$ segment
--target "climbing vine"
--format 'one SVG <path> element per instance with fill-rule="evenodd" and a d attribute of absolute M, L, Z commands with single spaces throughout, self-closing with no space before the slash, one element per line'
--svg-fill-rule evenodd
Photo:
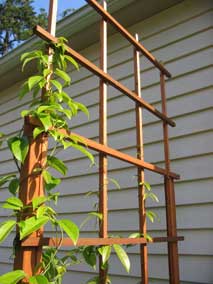
<path fill-rule="evenodd" d="M 19 242 L 40 229 L 48 223 L 51 224 L 58 238 L 62 239 L 65 233 L 73 242 L 76 246 L 79 236 L 79 228 L 73 221 L 66 219 L 59 219 L 57 212 L 53 209 L 52 205 L 57 203 L 60 192 L 56 192 L 55 188 L 61 183 L 61 179 L 52 175 L 51 170 L 52 168 L 65 177 L 67 173 L 67 167 L 63 161 L 57 157 L 58 149 L 66 149 L 71 147 L 83 153 L 94 165 L 94 157 L 87 149 L 82 140 L 76 135 L 70 134 L 69 129 L 68 121 L 82 111 L 85 115 L 89 117 L 88 109 L 82 104 L 72 99 L 63 89 L 71 84 L 71 79 L 67 71 L 68 64 L 72 65 L 78 70 L 78 64 L 73 58 L 66 54 L 66 49 L 65 47 L 66 39 L 59 38 L 58 43 L 50 45 L 53 54 L 50 57 L 41 50 L 24 53 L 21 57 L 23 71 L 28 62 L 36 61 L 37 67 L 37 74 L 28 78 L 22 87 L 19 93 L 20 100 L 27 95 L 32 95 L 32 100 L 29 109 L 21 111 L 22 118 L 27 118 L 36 123 L 33 132 L 33 139 L 37 139 L 43 135 L 47 136 L 54 141 L 54 146 L 47 156 L 43 166 L 33 168 L 33 175 L 42 175 L 45 187 L 45 195 L 33 199 L 31 205 L 25 205 L 18 197 L 19 190 L 21 185 L 20 174 L 22 168 L 29 151 L 29 140 L 22 128 L 16 136 L 7 139 L 7 143 L 18 171 L 18 174 L 11 174 L 0 177 L 0 187 L 6 185 L 11 195 L 4 203 L 2 207 L 11 211 L 11 218 L 0 225 L 0 242 L 3 242 L 16 227 L 18 228 L 18 233 L 15 238 L 14 245 L 14 252 Z M 102 269 L 108 270 L 110 256 L 113 249 L 124 267 L 128 273 L 130 269 L 130 262 L 128 256 L 125 251 L 124 247 L 115 244 L 110 246 L 89 246 L 75 247 L 68 252 L 64 257 L 58 257 L 59 245 L 55 247 L 44 247 L 42 261 L 35 271 L 35 275 L 29 277 L 24 271 L 20 270 L 13 271 L 0 276 L 0 284 L 15 284 L 25 278 L 30 284 L 61 284 L 63 277 L 69 266 L 85 262 L 95 269 L 98 257 L 102 256 Z M 156 194 L 152 193 L 149 185 L 145 184 L 147 192 L 144 198 L 151 198 L 157 202 Z M 97 212 L 89 212 L 89 217 L 95 217 L 102 221 L 102 215 Z M 96 284 L 100 282 L 99 276 L 88 281 L 88 284 Z M 156 215 L 151 211 L 147 213 L 147 217 L 153 222 Z M 0 133 L 0 147 L 4 138 L 4 134 Z M 105 283 L 111 283 L 108 275 Z M 129 237 L 137 237 L 142 235 L 133 234 Z M 23 217 L 28 214 L 28 218 Z"/>

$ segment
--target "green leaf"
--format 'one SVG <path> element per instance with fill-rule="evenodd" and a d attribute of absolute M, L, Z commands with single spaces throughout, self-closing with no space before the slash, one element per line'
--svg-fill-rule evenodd
<path fill-rule="evenodd" d="M 30 52 L 25 52 L 27 53 L 23 53 L 20 58 L 20 61 L 22 61 L 26 58 L 30 56 Z"/>
<path fill-rule="evenodd" d="M 25 82 L 22 87 L 18 94 L 19 98 L 20 99 L 21 99 L 30 91 L 29 88 L 28 84 L 29 83 Z"/>
<path fill-rule="evenodd" d="M 148 211 L 147 209 L 146 214 L 147 218 L 153 223 L 155 218 L 157 218 L 157 214 L 155 212 L 151 211 Z"/>
<path fill-rule="evenodd" d="M 10 209 L 19 211 L 23 208 L 23 204 L 21 200 L 19 198 L 15 197 L 11 197 L 7 199 L 5 203 L 4 203 L 2 207 L 6 209 Z"/>
<path fill-rule="evenodd" d="M 130 234 L 128 238 L 140 238 L 141 236 L 141 234 L 139 233 L 133 233 L 131 234 Z"/>
<path fill-rule="evenodd" d="M 55 187 L 60 184 L 61 180 L 58 178 L 53 177 L 47 170 L 43 170 L 42 173 L 43 179 L 44 177 L 45 184 L 47 191 L 49 191 Z"/>
<path fill-rule="evenodd" d="M 81 110 L 88 118 L 89 120 L 90 115 L 87 107 L 84 105 L 78 102 L 75 102 L 75 104 L 79 110 Z"/>
<path fill-rule="evenodd" d="M 153 201 L 158 202 L 159 202 L 159 200 L 157 196 L 157 195 L 152 192 L 151 192 L 149 193 L 148 193 L 147 197 L 151 198 Z"/>
<path fill-rule="evenodd" d="M 120 190 L 121 189 L 120 185 L 117 180 L 113 178 L 109 178 L 110 182 L 112 182 L 116 187 L 116 188 Z"/>
<path fill-rule="evenodd" d="M 95 212 L 91 212 L 87 214 L 95 217 L 96 217 L 100 220 L 104 219 L 103 218 L 103 215 L 101 213 Z"/>
<path fill-rule="evenodd" d="M 32 200 L 33 210 L 34 210 L 40 206 L 42 204 L 48 200 L 48 198 L 44 196 L 39 196 L 41 197 L 37 197 Z"/>
<path fill-rule="evenodd" d="M 52 72 L 49 68 L 47 68 L 43 70 L 43 76 L 46 77 Z"/>
<path fill-rule="evenodd" d="M 103 215 L 101 213 L 95 212 L 92 212 L 88 213 L 87 219 L 86 217 L 80 225 L 80 229 L 81 228 L 89 221 L 94 218 L 94 217 L 100 219 L 98 220 L 102 220 L 103 219 Z"/>
<path fill-rule="evenodd" d="M 141 182 L 140 185 L 144 185 L 147 190 L 150 191 L 151 191 L 151 185 L 147 182 Z"/>
<path fill-rule="evenodd" d="M 50 82 L 54 85 L 59 92 L 60 94 L 62 91 L 62 87 L 61 83 L 55 80 L 51 80 Z"/>
<path fill-rule="evenodd" d="M 69 85 L 70 85 L 71 81 L 71 79 L 69 75 L 65 72 L 57 68 L 56 69 L 55 74 L 61 78 Z"/>
<path fill-rule="evenodd" d="M 41 206 L 37 209 L 36 214 L 36 218 L 39 218 L 44 216 L 45 214 L 46 216 L 47 210 L 47 206 Z"/>
<path fill-rule="evenodd" d="M 36 75 L 37 76 L 33 76 L 28 79 L 28 84 L 29 90 L 32 90 L 33 87 L 40 82 L 43 78 L 44 77 L 40 76 Z"/>
<path fill-rule="evenodd" d="M 26 277 L 26 275 L 24 271 L 20 270 L 14 270 L 16 271 L 9 272 L 0 276 L 0 283 L 3 284 L 15 284 L 19 282 L 21 280 Z"/>
<path fill-rule="evenodd" d="M 8 145 L 15 158 L 22 163 L 24 163 L 24 161 L 27 155 L 29 148 L 29 143 L 27 137 L 23 136 L 24 137 L 13 137 L 9 139 L 8 140 Z"/>
<path fill-rule="evenodd" d="M 22 118 L 30 114 L 32 112 L 28 110 L 23 110 L 21 113 Z"/>
<path fill-rule="evenodd" d="M 1 138 L 5 136 L 4 135 L 1 131 L 0 133 L 0 147 L 1 147 L 3 142 Z"/>
<path fill-rule="evenodd" d="M 36 139 L 36 137 L 40 134 L 46 130 L 42 127 L 36 127 L 33 131 L 33 138 Z"/>
<path fill-rule="evenodd" d="M 65 55 L 64 58 L 68 61 L 73 65 L 74 65 L 77 70 L 79 70 L 79 68 L 78 64 L 71 56 L 67 55 Z"/>
<path fill-rule="evenodd" d="M 81 152 L 90 159 L 91 163 L 94 164 L 94 157 L 90 152 L 85 149 L 86 148 L 80 145 L 76 144 L 75 144 L 71 142 L 68 143 L 71 143 L 70 146 L 77 150 Z"/>
<path fill-rule="evenodd" d="M 64 219 L 62 220 L 58 220 L 58 223 L 61 228 L 62 229 L 63 229 L 68 236 L 73 242 L 76 246 L 76 244 L 78 240 L 79 234 L 79 230 L 76 224 L 69 220 Z"/>
<path fill-rule="evenodd" d="M 34 216 L 18 223 L 18 225 L 20 229 L 20 240 L 21 240 L 27 236 L 41 228 L 44 225 L 49 221 L 49 217 L 44 216 L 37 218 Z"/>
<path fill-rule="evenodd" d="M 96 276 L 91 279 L 87 281 L 87 284 L 100 284 L 100 278 L 97 276 Z"/>
<path fill-rule="evenodd" d="M 60 110 L 58 111 L 63 110 L 63 108 L 60 104 L 56 103 L 52 103 L 50 104 L 42 104 L 42 105 L 38 107 L 37 112 L 37 113 L 41 113 L 45 111 L 51 111 Z"/>
<path fill-rule="evenodd" d="M 147 233 L 143 235 L 146 240 L 151 242 L 152 241 L 153 241 L 152 237 Z"/>
<path fill-rule="evenodd" d="M 49 282 L 47 278 L 43 275 L 35 275 L 37 276 L 33 276 L 29 278 L 29 283 L 32 284 L 49 284 Z"/>
<path fill-rule="evenodd" d="M 14 174 L 9 174 L 11 175 L 7 175 L 0 178 L 0 187 L 6 183 L 13 178 L 17 176 Z"/>
<path fill-rule="evenodd" d="M 102 264 L 105 265 L 105 264 L 108 260 L 110 258 L 111 250 L 111 246 L 103 246 L 98 249 L 98 250 L 100 254 L 102 257 Z"/>
<path fill-rule="evenodd" d="M 45 131 L 46 131 L 50 128 L 52 127 L 52 123 L 51 118 L 49 114 L 41 113 L 37 114 L 38 117 L 44 127 Z"/>
<path fill-rule="evenodd" d="M 26 64 L 32 60 L 33 60 L 37 58 L 42 58 L 42 51 L 38 50 L 34 50 L 36 51 L 29 52 L 22 54 L 21 59 L 21 61 L 25 61 L 23 63 L 22 70 L 22 72 Z"/>
<path fill-rule="evenodd" d="M 95 271 L 96 267 L 96 260 L 97 262 L 96 257 L 97 257 L 96 252 L 94 246 L 88 246 L 84 248 L 83 252 L 83 256 L 87 264 L 89 264 Z"/>
<path fill-rule="evenodd" d="M 10 193 L 14 195 L 15 196 L 19 190 L 19 185 L 20 187 L 19 180 L 20 179 L 14 178 L 16 179 L 12 179 L 9 184 L 9 189 Z"/>
<path fill-rule="evenodd" d="M 47 159 L 47 164 L 51 167 L 58 171 L 59 172 L 63 175 L 66 175 L 68 169 L 67 168 L 63 161 L 62 161 L 59 159 L 53 156 L 48 156 Z"/>
<path fill-rule="evenodd" d="M 100 284 L 100 279 L 97 275 L 96 277 L 94 277 L 87 281 L 87 284 Z"/>
<path fill-rule="evenodd" d="M 11 220 L 4 222 L 0 227 L 0 243 L 4 241 L 13 229 L 16 224 L 16 221 L 12 220 Z"/>
<path fill-rule="evenodd" d="M 23 62 L 22 67 L 22 72 L 23 72 L 26 65 L 27 64 L 31 61 L 35 59 L 34 57 L 28 57 L 30 58 L 26 58 Z"/>
<path fill-rule="evenodd" d="M 129 258 L 125 251 L 120 245 L 116 244 L 114 244 L 113 247 L 119 259 L 124 267 L 129 274 L 130 271 L 130 263 Z"/>

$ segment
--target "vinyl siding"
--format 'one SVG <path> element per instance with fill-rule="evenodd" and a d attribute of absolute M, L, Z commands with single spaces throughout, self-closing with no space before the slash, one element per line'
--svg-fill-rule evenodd
<path fill-rule="evenodd" d="M 179 243 L 180 263 L 180 276 L 182 284 L 196 284 L 213 283 L 213 220 L 212 216 L 213 210 L 212 170 L 213 166 L 212 143 L 213 139 L 212 128 L 212 34 L 212 1 L 185 0 L 181 3 L 136 24 L 128 28 L 133 34 L 138 32 L 142 42 L 156 57 L 164 63 L 173 76 L 167 83 L 168 113 L 176 122 L 177 128 L 169 128 L 172 170 L 181 175 L 181 180 L 177 182 L 175 187 L 176 193 L 178 233 L 185 237 L 185 241 Z M 85 193 L 91 190 L 97 190 L 98 184 L 97 166 L 90 168 L 88 159 L 71 149 L 69 154 L 62 153 L 61 156 L 69 167 L 69 176 L 63 179 L 58 209 L 61 217 L 68 217 L 80 224 L 91 210 L 96 200 L 95 195 L 85 198 Z M 127 235 L 138 230 L 137 195 L 136 182 L 136 168 L 123 162 L 109 158 L 109 177 L 118 180 L 122 190 L 117 189 L 113 183 L 109 181 L 109 228 L 111 234 Z M 110 146 L 132 155 L 136 154 L 135 143 L 135 120 L 134 103 L 124 95 L 109 86 L 108 115 L 108 137 Z M 74 118 L 71 124 L 73 131 L 93 139 L 98 140 L 98 79 L 85 69 L 81 67 L 80 72 L 71 72 L 73 85 L 67 90 L 72 97 L 88 106 L 90 111 L 90 121 L 81 113 L 77 119 Z M 132 48 L 119 34 L 115 34 L 109 38 L 109 73 L 132 90 L 134 86 L 132 54 Z M 16 95 L 20 83 L 2 92 L 0 96 L 0 131 L 4 132 L 8 137 L 16 132 L 23 123 L 18 114 L 29 104 L 30 98 L 26 96 L 21 102 L 17 99 Z M 144 128 L 145 160 L 164 167 L 163 158 L 162 125 L 155 117 L 144 111 Z M 149 231 L 152 236 L 164 236 L 166 232 L 163 184 L 163 178 L 146 171 L 146 180 L 152 184 L 152 188 L 159 197 L 160 203 L 148 202 L 147 206 L 157 213 L 160 220 L 152 224 L 148 223 Z M 167 248 L 165 244 L 154 244 L 149 246 L 149 261 L 150 283 L 159 284 L 168 283 Z M 160 92 L 158 71 L 142 56 L 141 61 L 142 97 L 160 110 Z M 114 284 L 136 284 L 139 280 L 139 261 L 138 246 L 129 249 L 132 267 L 130 274 L 126 274 L 124 270 L 113 255 L 110 273 Z M 64 283 L 83 283 L 94 275 L 94 271 L 83 265 L 74 267 L 66 276 Z M 7 149 L 3 147 L 0 151 L 0 175 L 17 171 Z M 0 267 L 1 273 L 10 270 L 10 237 L 1 247 Z M 80 52 L 98 65 L 98 44 L 94 44 Z M 82 229 L 82 236 L 97 236 L 96 222 L 91 221 Z M 0 208 L 0 222 L 6 219 L 8 213 Z M 4 187 L 1 191 L 1 201 L 7 197 L 7 191 Z M 51 228 L 47 227 L 47 233 L 51 236 Z M 94 153 L 97 162 L 99 157 Z"/>

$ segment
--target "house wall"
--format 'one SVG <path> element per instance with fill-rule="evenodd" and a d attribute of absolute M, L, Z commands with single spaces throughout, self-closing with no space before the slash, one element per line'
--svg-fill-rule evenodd
<path fill-rule="evenodd" d="M 177 122 L 177 127 L 169 129 L 170 141 L 172 170 L 181 175 L 181 180 L 177 182 L 175 187 L 176 193 L 178 234 L 185 237 L 185 241 L 179 243 L 180 263 L 180 277 L 183 284 L 213 283 L 213 228 L 212 207 L 213 201 L 212 178 L 212 140 L 213 136 L 211 132 L 212 124 L 212 73 L 212 1 L 187 0 L 130 27 L 131 34 L 138 33 L 142 42 L 158 59 L 162 61 L 173 75 L 172 79 L 167 80 L 168 114 Z M 109 222 L 110 234 L 125 236 L 138 230 L 137 193 L 136 185 L 137 181 L 135 168 L 125 163 L 109 158 Z M 88 212 L 94 210 L 93 206 L 96 201 L 95 195 L 86 198 L 85 193 L 91 190 L 97 190 L 98 184 L 97 166 L 89 167 L 89 161 L 76 151 L 70 150 L 69 154 L 62 153 L 61 156 L 69 167 L 69 176 L 64 179 L 61 187 L 62 195 L 59 201 L 59 207 L 60 217 L 71 218 L 79 224 L 84 220 Z M 135 122 L 134 103 L 114 89 L 109 86 L 108 121 L 108 137 L 110 146 L 129 154 L 135 155 Z M 72 97 L 88 106 L 90 111 L 90 120 L 80 114 L 78 119 L 74 118 L 71 124 L 73 131 L 93 139 L 98 140 L 98 80 L 82 67 L 79 72 L 72 72 L 72 86 L 67 90 Z M 132 49 L 126 41 L 117 34 L 109 37 L 109 73 L 132 90 L 134 86 L 133 75 Z M 19 101 L 16 96 L 19 83 L 10 88 L 2 92 L 0 96 L 0 130 L 10 136 L 20 128 L 22 122 L 19 118 L 20 111 L 24 109 L 30 99 L 26 97 L 23 101 Z M 156 118 L 144 111 L 144 126 L 145 160 L 163 167 L 162 125 Z M 165 215 L 163 185 L 163 178 L 146 172 L 145 179 L 152 184 L 153 191 L 159 196 L 160 203 L 148 202 L 147 206 L 158 214 L 159 220 L 152 224 L 148 223 L 149 233 L 153 236 L 165 236 Z M 161 284 L 168 283 L 167 249 L 165 244 L 151 244 L 149 248 L 149 263 L 150 283 Z M 160 99 L 159 76 L 158 71 L 142 57 L 141 61 L 142 97 L 160 110 Z M 132 265 L 131 274 L 127 275 L 113 254 L 110 272 L 112 276 L 112 284 L 135 284 L 139 282 L 139 261 L 138 246 L 128 249 Z M 72 283 L 79 284 L 92 277 L 95 273 L 83 264 L 73 268 L 67 275 L 64 283 Z M 0 268 L 1 273 L 11 270 L 10 249 L 10 238 L 1 245 Z M 11 157 L 4 146 L 0 151 L 0 174 L 10 173 L 15 171 Z M 84 55 L 98 65 L 98 43 L 81 51 Z M 82 236 L 97 236 L 97 230 L 95 222 L 91 221 L 82 230 Z M 0 220 L 4 221 L 8 213 L 0 209 Z M 1 200 L 5 199 L 8 193 L 4 187 L 1 191 Z M 117 189 L 111 179 L 115 179 L 120 183 L 121 190 Z M 50 228 L 46 227 L 50 236 Z"/>

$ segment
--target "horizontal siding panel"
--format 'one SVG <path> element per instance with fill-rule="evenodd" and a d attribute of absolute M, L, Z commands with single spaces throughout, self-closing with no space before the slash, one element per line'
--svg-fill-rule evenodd
<path fill-rule="evenodd" d="M 186 240 L 179 244 L 181 277 L 181 284 L 208 284 L 213 283 L 212 267 L 213 263 L 213 239 L 212 206 L 213 202 L 212 179 L 212 134 L 210 130 L 212 126 L 212 70 L 211 66 L 212 50 L 210 46 L 212 42 L 212 1 L 195 1 L 187 0 L 128 28 L 133 33 L 138 32 L 143 43 L 160 60 L 166 65 L 173 75 L 172 79 L 167 80 L 168 114 L 175 119 L 178 127 L 169 129 L 172 166 L 172 170 L 181 174 L 181 180 L 177 182 L 175 188 L 176 194 L 178 234 L 184 236 Z M 125 163 L 109 158 L 109 211 L 110 233 L 125 236 L 138 230 L 137 187 L 136 168 Z M 70 218 L 80 224 L 92 209 L 97 200 L 95 196 L 85 197 L 85 193 L 91 190 L 97 192 L 98 184 L 97 166 L 89 168 L 89 161 L 76 151 L 70 150 L 69 154 L 60 154 L 69 167 L 69 176 L 64 179 L 60 187 L 62 195 L 59 199 L 59 218 Z M 109 145 L 135 156 L 135 124 L 134 103 L 112 87 L 109 87 L 108 121 Z M 81 114 L 71 122 L 72 129 L 83 135 L 97 140 L 98 132 L 98 102 L 99 98 L 98 89 L 99 80 L 91 75 L 86 69 L 81 68 L 80 72 L 71 72 L 73 84 L 67 91 L 73 97 L 89 106 L 91 116 L 89 121 Z M 132 49 L 126 41 L 116 34 L 109 38 L 109 72 L 132 90 L 134 86 L 132 72 L 133 68 L 132 59 Z M 1 93 L 0 102 L 0 131 L 10 135 L 19 129 L 23 122 L 18 118 L 21 110 L 26 108 L 30 101 L 30 97 L 26 96 L 23 101 L 18 101 L 17 90 L 21 82 Z M 163 159 L 162 130 L 161 125 L 154 116 L 149 115 L 144 110 L 144 123 L 145 159 L 164 168 Z M 152 173 L 145 171 L 145 179 L 152 184 L 153 191 L 159 196 L 160 203 L 147 202 L 147 207 L 159 214 L 160 221 L 153 224 L 148 223 L 149 231 L 152 236 L 166 236 L 163 178 Z M 149 245 L 150 263 L 149 261 L 150 283 L 161 284 L 168 283 L 167 249 L 166 244 Z M 142 56 L 141 60 L 142 96 L 160 110 L 160 102 L 159 74 Z M 138 246 L 129 249 L 133 269 L 128 276 L 114 256 L 111 265 L 113 284 L 135 284 L 140 281 L 139 274 L 139 261 Z M 64 283 L 81 284 L 93 276 L 95 272 L 82 265 L 75 268 L 67 274 Z M 11 252 L 8 248 L 12 241 L 12 236 L 1 245 L 0 269 L 1 273 L 11 270 L 9 257 Z M 16 171 L 8 151 L 4 147 L 0 151 L 1 162 L 0 167 L 0 175 Z M 94 219 L 82 228 L 82 237 L 88 236 L 93 237 L 97 235 L 97 227 Z M 97 43 L 83 50 L 86 57 L 98 64 L 97 53 Z M 0 209 L 0 221 L 5 220 L 9 212 Z M 2 200 L 8 196 L 5 186 L 0 192 Z M 115 178 L 121 186 L 121 190 L 116 189 L 115 184 L 110 179 Z M 47 226 L 47 234 L 52 235 L 51 228 Z"/>
<path fill-rule="evenodd" d="M 197 205 L 196 207 L 190 206 L 177 206 L 177 223 L 179 229 L 208 229 L 213 227 L 213 222 L 211 216 L 212 208 L 212 204 L 207 204 L 205 205 Z M 114 211 L 109 211 L 109 231 L 127 231 L 133 232 L 138 231 L 138 213 L 136 209 L 132 210 Z M 152 224 L 148 220 L 148 226 L 149 230 L 166 230 L 165 215 L 165 208 L 155 208 L 154 211 L 158 216 L 159 220 Z M 64 213 L 60 214 L 60 218 L 65 219 L 69 218 L 75 222 L 79 227 L 88 215 L 85 213 L 76 213 L 78 214 L 70 213 Z M 87 231 L 97 231 L 97 220 L 93 219 L 83 226 L 82 232 Z M 5 217 L 0 216 L 0 222 L 5 221 Z M 46 227 L 48 231 L 51 231 L 51 228 L 48 224 Z M 193 219 L 190 217 L 193 215 Z"/>
<path fill-rule="evenodd" d="M 168 101 L 168 111 L 171 117 L 175 117 L 198 110 L 201 110 L 211 106 L 212 88 L 208 88 L 204 89 L 201 89 L 191 93 L 180 96 L 176 98 L 170 98 Z M 124 115 L 130 115 L 129 121 L 133 127 L 135 123 L 134 103 L 130 101 L 128 97 L 124 96 L 122 97 L 118 97 L 114 99 L 109 101 L 108 110 L 109 108 L 109 121 L 111 121 L 117 113 L 117 117 Z M 99 117 L 97 109 L 98 105 L 95 105 L 89 109 L 91 115 L 89 121 L 84 114 L 80 113 L 77 117 L 72 120 L 71 125 L 71 129 L 75 129 L 77 127 L 81 127 L 85 125 L 85 128 L 92 123 L 97 122 Z M 11 116 L 16 115 L 12 112 L 9 112 L 6 116 L 4 121 L 4 117 L 2 117 L 0 128 L 3 132 L 7 132 L 9 134 L 9 128 L 12 133 L 14 126 L 18 125 L 17 128 L 22 125 L 23 121 L 20 117 L 20 112 L 24 108 L 20 108 L 17 112 L 17 116 L 14 117 L 13 122 L 11 122 Z M 144 111 L 143 119 L 144 125 L 156 121 L 157 119 L 155 116 L 151 115 L 146 111 Z M 157 103 L 153 104 L 156 108 L 161 109 L 161 103 Z M 193 98 L 193 104 L 190 103 Z M 78 122 L 81 121 L 81 123 Z"/>

